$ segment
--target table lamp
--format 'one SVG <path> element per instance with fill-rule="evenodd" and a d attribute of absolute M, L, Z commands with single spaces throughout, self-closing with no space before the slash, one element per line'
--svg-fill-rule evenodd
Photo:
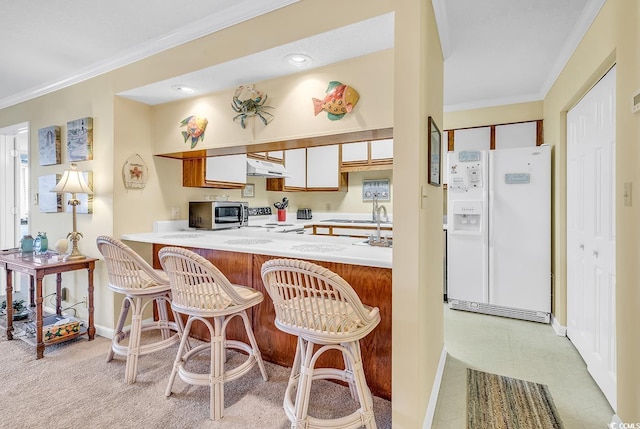
<path fill-rule="evenodd" d="M 72 169 L 64 171 L 63 176 L 52 190 L 54 192 L 72 193 L 71 199 L 67 203 L 72 206 L 73 222 L 73 231 L 67 235 L 68 240 L 70 237 L 72 244 L 72 251 L 62 259 L 68 261 L 85 259 L 87 257 L 78 251 L 77 243 L 83 235 L 77 231 L 76 206 L 80 204 L 80 200 L 76 198 L 76 193 L 94 194 L 85 181 L 81 171 L 78 171 L 76 163 L 71 163 L 70 168 Z"/>

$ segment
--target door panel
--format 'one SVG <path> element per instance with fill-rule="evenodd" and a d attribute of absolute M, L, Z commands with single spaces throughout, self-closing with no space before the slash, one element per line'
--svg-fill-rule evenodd
<path fill-rule="evenodd" d="M 612 68 L 567 115 L 567 334 L 585 360 L 590 373 L 605 395 L 614 409 L 616 408 L 616 391 L 615 290 L 616 286 L 615 265 L 615 106 L 615 68 Z"/>

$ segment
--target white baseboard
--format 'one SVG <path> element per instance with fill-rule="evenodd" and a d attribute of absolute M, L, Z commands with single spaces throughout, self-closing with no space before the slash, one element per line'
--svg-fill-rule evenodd
<path fill-rule="evenodd" d="M 611 422 L 608 426 L 611 428 L 621 428 L 622 423 L 623 423 L 619 416 L 616 414 L 615 413 L 612 417 L 612 421 Z"/>
<path fill-rule="evenodd" d="M 115 334 L 115 329 L 99 325 L 95 325 L 97 335 L 110 339 L 114 339 L 113 338 Z M 148 318 L 142 320 L 143 323 L 152 323 L 154 322 L 153 317 Z M 126 325 L 124 329 L 128 329 Z"/>
<path fill-rule="evenodd" d="M 113 339 L 114 333 L 114 329 L 112 328 L 108 328 L 103 326 L 97 325 L 95 325 L 96 331 L 96 335 L 110 339 Z"/>
<path fill-rule="evenodd" d="M 447 354 L 446 347 L 443 345 L 441 354 L 430 397 L 425 417 L 423 424 L 423 429 L 430 429 L 432 426 L 436 408 L 438 396 L 440 389 L 446 361 Z"/>
<path fill-rule="evenodd" d="M 108 338 L 108 339 L 112 339 L 114 334 L 114 329 L 98 325 L 95 325 L 97 335 Z M 51 314 L 55 314 L 56 309 L 48 306 L 44 306 L 43 311 Z M 88 326 L 86 320 L 81 319 L 84 325 L 84 326 Z"/>
<path fill-rule="evenodd" d="M 552 313 L 551 316 L 551 325 L 557 336 L 566 336 L 567 329 L 566 326 L 562 326 L 558 321 Z"/>

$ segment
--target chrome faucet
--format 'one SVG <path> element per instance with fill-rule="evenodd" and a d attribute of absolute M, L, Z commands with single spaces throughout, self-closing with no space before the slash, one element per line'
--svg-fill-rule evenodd
<path fill-rule="evenodd" d="M 372 206 L 372 222 L 377 222 L 377 212 L 376 214 L 378 207 L 378 194 L 376 193 L 374 193 L 372 201 L 373 205 Z"/>
<path fill-rule="evenodd" d="M 378 194 L 374 194 L 373 199 L 373 212 L 372 210 L 373 221 L 377 223 L 377 231 L 375 237 L 370 237 L 369 244 L 374 245 L 387 245 L 385 240 L 381 240 L 381 212 L 384 212 L 385 218 L 385 222 L 388 222 L 388 215 L 386 207 L 378 202 Z"/>

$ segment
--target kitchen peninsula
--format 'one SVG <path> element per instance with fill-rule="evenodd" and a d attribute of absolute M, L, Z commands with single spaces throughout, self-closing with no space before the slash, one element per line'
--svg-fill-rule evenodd
<path fill-rule="evenodd" d="M 260 271 L 263 263 L 270 259 L 282 257 L 308 260 L 323 266 L 337 273 L 350 283 L 364 304 L 380 307 L 381 321 L 379 326 L 361 342 L 366 377 L 373 394 L 387 399 L 391 399 L 391 338 L 392 248 L 363 245 L 363 238 L 301 234 L 285 231 L 310 232 L 317 228 L 337 227 L 344 226 L 339 222 L 332 222 L 330 218 L 323 220 L 287 220 L 287 226 L 265 228 L 263 224 L 251 224 L 247 227 L 214 231 L 188 230 L 176 231 L 156 225 L 152 233 L 124 234 L 122 240 L 148 243 L 153 246 L 153 263 L 155 268 L 161 268 L 156 254 L 164 246 L 176 246 L 189 248 L 212 262 L 234 283 L 250 286 L 262 292 L 266 299 L 252 310 L 250 315 L 254 332 L 264 359 L 277 364 L 290 367 L 295 353 L 296 337 L 280 332 L 274 325 L 275 314 L 272 303 L 263 285 Z M 342 365 L 342 356 L 333 350 L 326 353 L 319 361 L 319 366 L 329 366 Z M 228 338 L 242 338 L 243 330 L 239 320 L 233 320 L 228 329 Z M 362 226 L 372 226 L 364 218 Z M 206 337 L 203 329 L 202 338 Z"/>

